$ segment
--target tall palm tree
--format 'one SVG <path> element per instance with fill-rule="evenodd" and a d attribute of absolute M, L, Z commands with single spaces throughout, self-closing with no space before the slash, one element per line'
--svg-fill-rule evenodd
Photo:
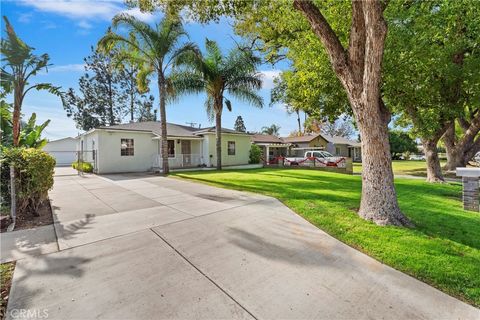
<path fill-rule="evenodd" d="M 50 66 L 48 53 L 38 56 L 32 53 L 34 49 L 22 41 L 16 34 L 7 17 L 3 16 L 5 22 L 6 38 L 1 38 L 1 64 L 0 85 L 2 89 L 0 96 L 3 98 L 8 94 L 13 92 L 13 107 L 12 124 L 13 146 L 19 146 L 20 140 L 20 126 L 21 110 L 25 96 L 31 89 L 42 90 L 46 90 L 61 97 L 60 87 L 56 87 L 49 83 L 39 83 L 29 86 L 29 80 L 43 69 L 47 69 Z"/>
<path fill-rule="evenodd" d="M 264 134 L 276 136 L 279 136 L 280 126 L 275 125 L 275 124 L 270 125 L 272 126 L 266 127 L 262 127 L 262 133 Z"/>
<path fill-rule="evenodd" d="M 226 94 L 239 100 L 247 102 L 259 108 L 263 108 L 263 99 L 255 92 L 260 89 L 262 84 L 261 75 L 256 69 L 260 63 L 260 59 L 254 56 L 251 51 L 243 50 L 239 48 L 235 48 L 229 51 L 227 55 L 223 56 L 221 51 L 216 42 L 206 39 L 206 55 L 203 56 L 199 53 L 187 56 L 179 62 L 185 67 L 182 70 L 176 71 L 172 77 L 172 85 L 173 89 L 177 95 L 184 93 L 195 93 L 206 92 L 207 98 L 205 102 L 205 106 L 208 116 L 211 121 L 215 118 L 216 136 L 216 155 L 217 169 L 221 170 L 222 163 L 221 136 L 221 119 L 224 105 L 230 112 L 232 109 L 232 105 Z"/>
<path fill-rule="evenodd" d="M 112 25 L 113 29 L 117 29 L 122 26 L 127 28 L 134 37 L 130 36 L 124 36 L 109 30 L 105 36 L 99 40 L 98 46 L 102 50 L 109 51 L 118 46 L 127 46 L 133 49 L 129 51 L 119 50 L 119 60 L 125 59 L 131 62 L 136 62 L 140 68 L 137 78 L 139 89 L 144 92 L 149 83 L 148 79 L 151 75 L 156 74 L 160 101 L 159 105 L 161 128 L 161 140 L 162 170 L 164 174 L 169 174 L 166 109 L 166 103 L 169 96 L 170 89 L 169 82 L 169 75 L 172 68 L 182 56 L 192 52 L 198 51 L 196 45 L 190 42 L 180 43 L 182 37 L 187 36 L 179 20 L 163 19 L 153 27 L 128 14 L 118 14 L 112 20 Z"/>

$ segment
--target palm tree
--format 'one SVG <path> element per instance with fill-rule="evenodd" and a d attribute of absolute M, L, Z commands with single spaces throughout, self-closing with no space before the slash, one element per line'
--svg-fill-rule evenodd
<path fill-rule="evenodd" d="M 276 136 L 280 136 L 279 135 L 280 126 L 278 126 L 274 124 L 270 125 L 272 126 L 266 127 L 262 127 L 262 133 L 264 134 Z"/>
<path fill-rule="evenodd" d="M 43 54 L 39 56 L 33 54 L 34 49 L 23 42 L 16 34 L 8 19 L 4 15 L 5 27 L 7 37 L 1 39 L 1 57 L 2 64 L 0 78 L 0 84 L 2 89 L 1 98 L 12 92 L 14 100 L 13 105 L 12 126 L 13 146 L 19 146 L 20 140 L 20 124 L 21 112 L 23 101 L 27 93 L 32 89 L 41 90 L 46 90 L 61 97 L 60 87 L 55 87 L 49 83 L 39 83 L 29 86 L 29 81 L 31 77 L 36 75 L 41 70 L 50 66 L 48 54 Z"/>
<path fill-rule="evenodd" d="M 262 86 L 261 74 L 257 71 L 257 67 L 260 63 L 260 59 L 254 56 L 251 51 L 243 50 L 239 48 L 235 48 L 229 51 L 227 55 L 223 56 L 221 51 L 216 42 L 206 39 L 206 53 L 205 57 L 198 53 L 194 55 L 189 55 L 187 59 L 180 61 L 185 67 L 184 70 L 176 71 L 172 77 L 172 86 L 176 95 L 184 93 L 195 93 L 206 92 L 207 96 L 205 103 L 205 107 L 210 121 L 215 120 L 216 136 L 216 155 L 217 169 L 221 170 L 222 162 L 221 151 L 221 118 L 224 105 L 230 112 L 232 109 L 232 105 L 226 94 L 234 98 L 251 104 L 259 108 L 263 108 L 263 99 L 256 93 Z"/>
<path fill-rule="evenodd" d="M 166 109 L 166 103 L 169 96 L 170 89 L 169 82 L 169 72 L 182 57 L 188 53 L 198 51 L 196 45 L 190 42 L 180 44 L 181 37 L 187 36 L 179 20 L 163 19 L 153 27 L 128 14 L 118 14 L 112 20 L 112 27 L 116 29 L 121 26 L 126 27 L 132 36 L 125 37 L 110 30 L 107 33 L 101 40 L 100 38 L 98 45 L 101 50 L 110 51 L 116 47 L 127 46 L 132 49 L 128 51 L 124 50 L 119 50 L 119 61 L 127 59 L 129 63 L 136 62 L 140 68 L 137 78 L 138 84 L 140 91 L 146 91 L 149 82 L 148 78 L 155 73 L 157 80 L 160 101 L 159 105 L 161 128 L 161 140 L 162 170 L 164 174 L 169 174 Z"/>

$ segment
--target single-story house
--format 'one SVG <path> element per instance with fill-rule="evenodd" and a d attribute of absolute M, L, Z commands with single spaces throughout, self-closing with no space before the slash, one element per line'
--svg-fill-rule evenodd
<path fill-rule="evenodd" d="M 161 156 L 161 129 L 160 122 L 154 121 L 130 123 L 109 126 L 104 126 L 93 129 L 79 136 L 78 145 L 84 160 L 92 163 L 94 167 L 94 172 L 101 174 L 107 173 L 130 172 L 142 172 L 154 170 L 161 170 L 162 165 Z M 215 127 L 211 127 L 202 129 L 189 126 L 167 123 L 169 165 L 171 169 L 182 168 L 209 167 L 216 165 L 216 150 Z M 229 166 L 248 164 L 250 147 L 250 134 L 222 128 L 222 165 Z"/>
<path fill-rule="evenodd" d="M 303 156 L 306 149 L 321 149 L 329 152 L 335 156 L 350 157 L 354 161 L 361 161 L 361 143 L 338 136 L 331 136 L 322 133 L 314 134 L 300 136 L 279 138 L 286 144 L 291 144 L 289 154 L 296 156 Z"/>
<path fill-rule="evenodd" d="M 50 141 L 44 146 L 42 150 L 48 153 L 55 158 L 57 166 L 70 166 L 72 162 L 76 161 L 77 139 L 70 137 L 64 138 Z"/>
<path fill-rule="evenodd" d="M 259 134 L 255 134 L 251 136 L 251 142 L 261 147 L 263 155 L 263 160 L 264 164 L 276 163 L 276 159 L 280 156 L 284 157 L 288 155 L 291 144 L 284 142 L 282 138 L 273 135 Z M 268 154 L 268 157 L 264 156 Z"/>

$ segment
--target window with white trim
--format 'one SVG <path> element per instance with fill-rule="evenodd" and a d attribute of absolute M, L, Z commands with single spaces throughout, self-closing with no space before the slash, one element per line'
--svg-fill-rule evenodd
<path fill-rule="evenodd" d="M 175 140 L 168 140 L 167 143 L 168 157 L 170 158 L 174 158 L 175 156 Z"/>
<path fill-rule="evenodd" d="M 235 155 L 235 141 L 228 141 L 228 155 Z"/>
<path fill-rule="evenodd" d="M 122 138 L 121 141 L 121 156 L 134 156 L 134 139 Z"/>

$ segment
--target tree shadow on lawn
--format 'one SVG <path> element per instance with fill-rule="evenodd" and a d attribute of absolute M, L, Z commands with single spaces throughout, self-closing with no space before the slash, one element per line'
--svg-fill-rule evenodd
<path fill-rule="evenodd" d="M 361 177 L 314 171 L 265 170 L 246 172 L 214 172 L 181 174 L 184 178 L 201 181 L 226 188 L 263 193 L 277 198 L 311 222 L 338 239 L 402 271 L 412 275 L 445 291 L 480 306 L 480 277 L 476 276 L 480 274 L 480 215 L 462 210 L 460 198 L 461 186 L 447 184 L 435 185 L 412 179 L 396 179 L 396 186 L 400 207 L 415 224 L 415 228 L 380 227 L 359 218 L 355 211 L 359 207 L 361 190 Z"/>
<path fill-rule="evenodd" d="M 304 201 L 303 207 L 316 210 L 320 205 L 323 209 L 315 214 L 323 215 L 323 210 L 333 210 L 337 213 L 354 213 L 359 206 L 361 193 L 361 177 L 309 170 L 307 171 L 280 169 L 267 170 L 256 169 L 239 172 L 218 171 L 214 172 L 198 172 L 178 175 L 184 178 L 203 181 L 228 188 L 267 194 L 277 198 L 295 210 Z M 463 210 L 460 199 L 461 189 L 458 185 L 440 184 L 430 184 L 422 181 L 405 179 L 397 179 L 395 183 L 400 206 L 405 213 L 415 224 L 414 230 L 422 233 L 430 237 L 436 237 L 450 240 L 480 250 L 480 215 Z M 236 176 L 232 180 L 231 176 L 232 173 Z M 355 215 L 354 220 L 359 218 Z"/>

